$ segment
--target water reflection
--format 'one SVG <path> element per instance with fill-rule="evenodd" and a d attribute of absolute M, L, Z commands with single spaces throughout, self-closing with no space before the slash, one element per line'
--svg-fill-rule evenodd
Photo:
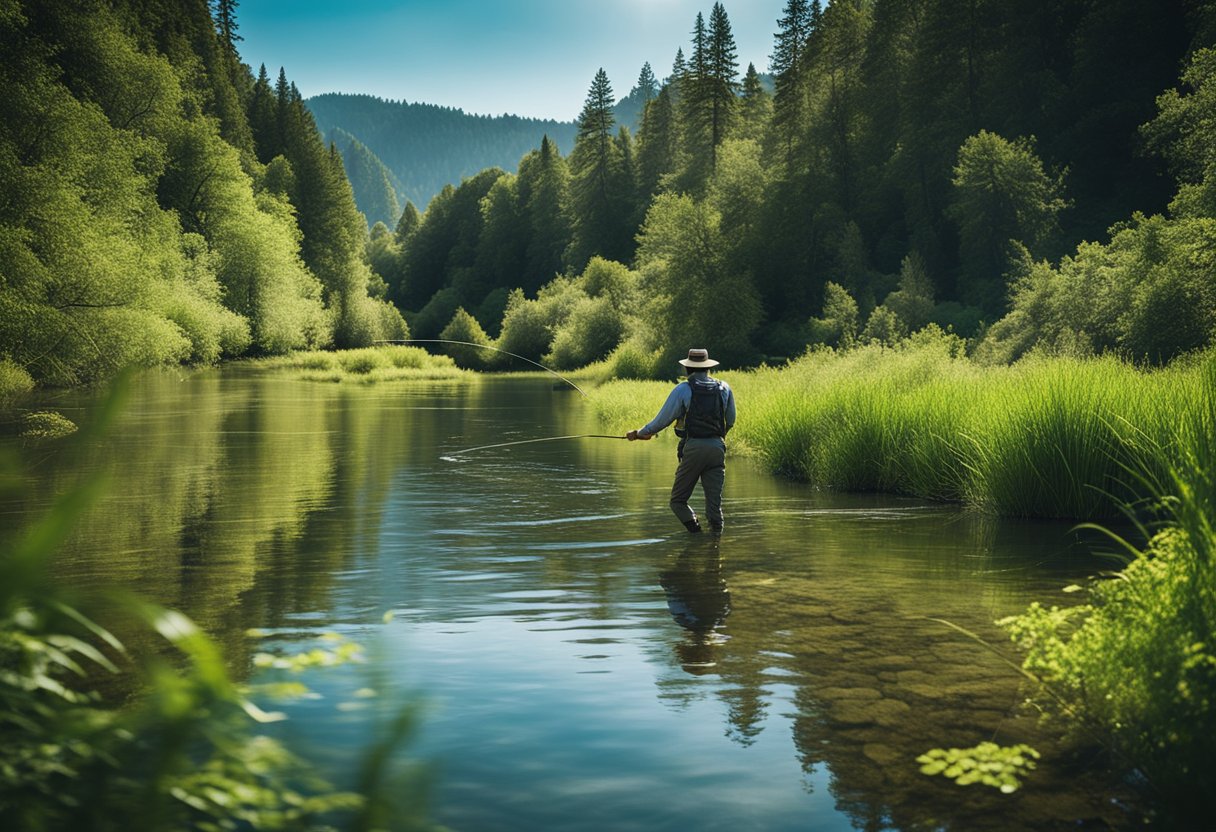
<path fill-rule="evenodd" d="M 693 675 L 702 675 L 712 671 L 716 665 L 715 648 L 729 638 L 719 630 L 730 613 L 730 593 L 722 574 L 720 541 L 711 536 L 691 535 L 681 552 L 660 574 L 659 581 L 666 595 L 668 609 L 676 623 L 687 631 L 687 637 L 676 644 L 676 653 L 684 670 Z"/>
<path fill-rule="evenodd" d="M 499 449 L 448 462 L 451 451 L 494 442 L 597 431 L 581 401 L 526 380 L 373 388 L 297 383 L 270 376 L 228 371 L 142 378 L 130 411 L 110 437 L 76 457 L 44 456 L 21 499 L 2 507 L 10 531 L 88 470 L 107 471 L 113 488 L 76 532 L 59 570 L 81 581 L 118 581 L 189 613 L 225 644 L 238 676 L 250 672 L 247 627 L 269 628 L 298 639 L 331 627 L 365 641 L 386 628 L 385 659 L 398 684 L 419 689 L 435 704 L 423 728 L 422 747 L 444 760 L 438 800 L 441 821 L 460 829 L 802 829 L 1051 829 L 1093 820 L 1118 824 L 1111 786 L 1040 732 L 1033 714 L 1021 712 L 1019 678 L 993 651 L 930 619 L 946 618 L 999 645 L 1004 637 L 992 622 L 1036 599 L 1063 603 L 1060 588 L 1101 565 L 1071 556 L 1066 525 L 1011 522 L 909 499 L 817 493 L 758 472 L 741 460 L 732 465 L 730 525 L 722 538 L 673 530 L 668 507 L 671 449 L 664 443 L 574 441 Z M 970 745 L 985 739 L 1036 744 L 1048 760 L 1023 791 L 1010 798 L 921 776 L 914 757 L 933 746 Z M 363 683 L 313 681 L 331 696 L 296 706 L 296 729 L 327 750 L 338 772 L 368 726 L 336 707 L 338 689 Z M 77 421 L 88 417 L 88 394 L 74 393 L 54 403 Z"/>

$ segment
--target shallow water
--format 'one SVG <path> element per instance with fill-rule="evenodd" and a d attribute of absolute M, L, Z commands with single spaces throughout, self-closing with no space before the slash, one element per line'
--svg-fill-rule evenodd
<path fill-rule="evenodd" d="M 13 529 L 90 470 L 108 475 L 108 495 L 82 522 L 57 569 L 86 584 L 119 581 L 192 615 L 226 646 L 238 678 L 264 678 L 251 668 L 254 650 L 308 646 L 324 632 L 338 632 L 368 646 L 373 663 L 309 672 L 305 679 L 322 697 L 288 705 L 290 737 L 319 753 L 340 781 L 377 725 L 360 689 L 391 689 L 423 704 L 419 731 L 408 752 L 434 763 L 433 817 L 457 830 L 1043 829 L 1124 824 L 1112 784 L 1041 731 L 1022 708 L 1018 675 L 994 652 L 932 618 L 949 620 L 1005 649 L 994 620 L 1037 600 L 1065 604 L 1063 588 L 1100 568 L 1063 524 L 999 521 L 950 506 L 884 496 L 824 494 L 765 474 L 741 458 L 728 461 L 725 535 L 688 536 L 666 508 L 675 443 L 575 439 L 452 455 L 465 447 L 602 430 L 579 395 L 531 378 L 364 388 L 303 382 L 236 369 L 187 375 L 151 374 L 138 380 L 119 424 L 102 440 L 68 455 L 48 446 L 33 451 L 34 469 L 21 498 L 1 504 L 5 529 Z M 915 757 L 933 747 L 966 746 L 988 739 L 1038 746 L 1046 758 L 1019 793 L 1011 796 L 920 775 Z M 47 402 L 71 418 L 88 422 L 94 394 L 72 391 Z M 249 627 L 271 632 L 268 643 L 249 639 Z"/>

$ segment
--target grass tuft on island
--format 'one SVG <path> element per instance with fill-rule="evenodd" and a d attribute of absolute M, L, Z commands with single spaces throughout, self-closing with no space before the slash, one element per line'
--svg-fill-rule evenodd
<path fill-rule="evenodd" d="M 436 381 L 474 378 L 477 373 L 457 367 L 451 357 L 444 355 L 434 355 L 419 347 L 396 345 L 387 345 L 340 351 L 315 351 L 299 352 L 288 355 L 255 360 L 249 363 L 259 368 L 294 371 L 294 376 L 302 380 L 341 383 L 372 384 L 401 381 Z"/>
<path fill-rule="evenodd" d="M 897 347 L 868 346 L 845 352 L 816 350 L 783 366 L 720 374 L 738 393 L 739 421 L 730 441 L 732 451 L 759 457 L 770 470 L 833 490 L 888 492 L 961 502 L 1006 516 L 1096 519 L 1117 516 L 1125 505 L 1147 494 L 1146 483 L 1163 478 L 1177 457 L 1176 424 L 1199 405 L 1204 358 L 1146 372 L 1116 358 L 1033 358 L 1011 366 L 980 366 L 966 357 L 957 338 L 928 332 Z M 671 385 L 658 382 L 617 381 L 595 389 L 590 396 L 600 420 L 614 430 L 643 425 L 659 407 Z"/>

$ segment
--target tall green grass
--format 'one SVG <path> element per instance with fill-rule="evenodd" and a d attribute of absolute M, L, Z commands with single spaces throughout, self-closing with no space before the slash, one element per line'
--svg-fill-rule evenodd
<path fill-rule="evenodd" d="M 396 345 L 381 346 L 339 351 L 305 351 L 249 362 L 256 367 L 294 371 L 299 378 L 310 381 L 341 382 L 352 382 L 364 384 L 408 380 L 438 380 L 473 377 L 470 372 L 459 368 L 450 356 L 431 354 L 419 347 Z"/>
<path fill-rule="evenodd" d="M 1050 697 L 1042 697 L 1049 712 L 1064 715 L 1066 725 L 1100 737 L 1122 763 L 1139 770 L 1170 816 L 1165 821 L 1189 823 L 1216 808 L 1216 794 L 1212 790 L 1212 760 L 1216 753 L 1216 358 L 1204 367 L 1183 372 L 1179 381 L 1193 394 L 1182 409 L 1170 415 L 1169 450 L 1161 455 L 1171 459 L 1163 475 L 1146 470 L 1144 480 L 1163 509 L 1164 522 L 1117 576 L 1093 582 L 1088 603 L 1064 609 L 1033 604 L 1027 612 L 1002 622 L 1026 654 L 1025 668 L 1040 680 Z"/>
<path fill-rule="evenodd" d="M 736 391 L 739 419 L 731 438 L 732 449 L 760 457 L 770 470 L 829 489 L 892 492 L 967 503 L 1004 515 L 1093 519 L 1113 516 L 1143 491 L 1138 484 L 1146 473 L 1153 479 L 1164 475 L 1176 449 L 1170 438 L 1178 416 L 1194 405 L 1199 366 L 1144 372 L 1115 359 L 1040 358 L 1010 367 L 981 367 L 967 360 L 952 337 L 927 335 L 894 348 L 871 346 L 843 353 L 828 350 L 811 353 L 782 367 L 724 374 Z M 669 384 L 615 381 L 592 392 L 593 403 L 601 419 L 617 427 L 637 427 L 657 411 Z"/>

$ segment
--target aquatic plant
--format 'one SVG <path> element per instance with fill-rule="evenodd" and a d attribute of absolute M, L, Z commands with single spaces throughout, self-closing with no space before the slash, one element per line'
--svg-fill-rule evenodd
<path fill-rule="evenodd" d="M 1118 574 L 1092 580 L 1087 604 L 1065 609 L 1034 604 L 1025 613 L 999 621 L 1026 655 L 1024 667 L 1039 679 L 1048 711 L 1070 714 L 1064 724 L 1072 729 L 1096 728 L 1118 758 L 1140 771 L 1173 811 L 1211 810 L 1211 790 L 1195 789 L 1196 778 L 1206 778 L 1216 746 L 1216 358 L 1199 371 L 1201 384 L 1192 407 L 1178 413 L 1174 459 L 1163 478 L 1155 480 L 1150 471 L 1143 480 L 1154 489 L 1165 520 L 1141 549 L 1126 546 L 1131 560 Z"/>
<path fill-rule="evenodd" d="M 21 434 L 23 438 L 36 440 L 61 438 L 72 434 L 77 430 L 77 426 L 69 419 L 54 411 L 36 411 L 25 414 L 22 420 L 22 429 Z"/>
<path fill-rule="evenodd" d="M 953 780 L 960 786 L 978 783 L 996 788 L 1007 794 L 1015 792 L 1021 785 L 1019 778 L 1036 769 L 1036 762 L 1040 757 L 1040 753 L 1026 744 L 1004 747 L 992 742 L 983 742 L 971 748 L 933 749 L 918 757 L 922 773 L 929 775 L 941 775 Z"/>

